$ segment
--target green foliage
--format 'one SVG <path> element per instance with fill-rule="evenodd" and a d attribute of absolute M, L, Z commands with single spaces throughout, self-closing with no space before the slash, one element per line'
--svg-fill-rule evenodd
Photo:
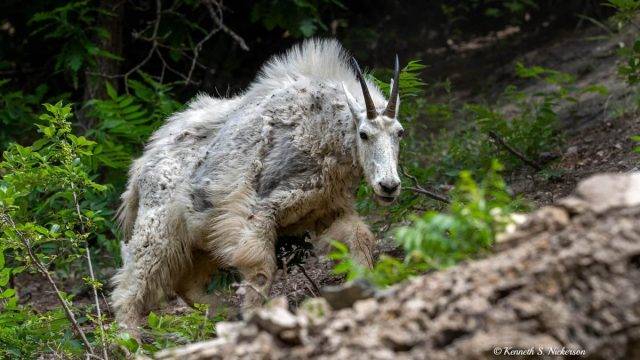
<path fill-rule="evenodd" d="M 110 168 L 124 170 L 128 167 L 131 159 L 139 153 L 144 143 L 149 137 L 153 131 L 159 127 L 169 115 L 178 110 L 182 105 L 173 99 L 171 93 L 172 89 L 170 85 L 158 83 L 146 74 L 141 74 L 143 82 L 131 79 L 127 82 L 132 93 L 118 94 L 110 84 L 106 84 L 108 98 L 103 100 L 96 99 L 88 101 L 86 105 L 90 111 L 90 115 L 97 119 L 96 125 L 87 132 L 87 136 L 96 139 L 98 144 L 95 150 L 95 158 L 98 165 L 103 165 Z M 123 176 L 125 172 L 121 171 L 115 174 Z"/>
<path fill-rule="evenodd" d="M 4 160 L 0 164 L 0 171 L 4 174 L 0 182 L 0 222 L 2 229 L 0 236 L 0 254 L 7 256 L 8 262 L 2 255 L 0 278 L 0 289 L 6 286 L 9 277 L 24 271 L 54 267 L 61 270 L 71 265 L 82 255 L 86 242 L 96 233 L 105 233 L 105 222 L 101 209 L 91 200 L 105 194 L 107 187 L 92 180 L 88 165 L 95 143 L 83 137 L 72 134 L 70 122 L 72 115 L 70 105 L 57 104 L 44 104 L 47 112 L 39 116 L 38 130 L 42 136 L 30 146 L 12 145 L 3 153 Z M 44 351 L 43 345 L 50 347 L 55 341 L 56 352 L 77 352 L 81 347 L 72 336 L 67 318 L 61 318 L 61 310 L 38 315 L 25 307 L 18 306 L 15 292 L 5 288 L 0 296 L 3 306 L 0 321 L 6 324 L 19 323 L 8 330 L 0 326 L 0 341 L 5 342 L 4 350 L 13 354 L 27 354 Z M 30 254 L 36 257 L 41 266 L 36 264 Z"/>
<path fill-rule="evenodd" d="M 482 0 L 466 0 L 464 1 L 443 1 L 439 2 L 440 9 L 453 35 L 460 35 L 464 32 L 466 23 L 473 21 L 478 21 L 478 18 L 483 18 L 485 22 L 493 22 L 497 24 L 506 24 L 517 25 L 522 24 L 525 20 L 525 13 L 537 10 L 539 7 L 536 1 L 530 0 L 508 0 L 504 1 Z"/>
<path fill-rule="evenodd" d="M 446 212 L 429 211 L 420 216 L 412 216 L 412 225 L 399 228 L 396 233 L 396 241 L 403 247 L 405 254 L 404 261 L 383 255 L 370 271 L 350 259 L 348 248 L 339 242 L 333 242 L 334 250 L 329 257 L 338 262 L 334 269 L 334 273 L 346 275 L 348 280 L 363 278 L 380 287 L 391 285 L 412 276 L 431 269 L 438 269 L 454 265 L 459 262 L 480 255 L 491 248 L 497 234 L 510 222 L 509 215 L 519 206 L 506 191 L 506 186 L 499 173 L 503 167 L 495 160 L 481 182 L 476 184 L 469 171 L 461 172 L 452 195 L 451 203 Z"/>
<path fill-rule="evenodd" d="M 387 255 L 381 255 L 372 269 L 368 269 L 355 261 L 351 258 L 349 250 L 347 246 L 341 242 L 333 241 L 332 245 L 335 249 L 329 254 L 329 258 L 337 262 L 332 271 L 338 275 L 344 275 L 347 281 L 358 279 L 365 279 L 371 283 L 379 287 L 385 287 L 402 281 L 412 276 L 420 274 L 428 269 L 425 263 L 418 258 L 407 256 L 404 261 Z"/>
<path fill-rule="evenodd" d="M 617 11 L 613 16 L 613 18 L 620 26 L 633 20 L 635 16 L 640 8 L 640 0 L 609 0 L 603 4 L 613 8 Z"/>
<path fill-rule="evenodd" d="M 479 185 L 473 180 L 470 172 L 466 171 L 461 172 L 452 195 L 452 200 L 447 213 L 441 213 L 433 211 L 426 212 L 422 217 L 414 219 L 413 225 L 399 229 L 396 234 L 398 241 L 403 247 L 407 254 L 419 254 L 430 267 L 437 268 L 450 266 L 490 248 L 494 241 L 496 234 L 503 230 L 508 221 L 508 215 L 513 211 L 514 203 L 511 197 L 507 192 L 505 183 L 499 173 L 503 167 L 495 160 Z"/>
<path fill-rule="evenodd" d="M 38 118 L 45 124 L 37 124 L 42 137 L 29 146 L 13 144 L 3 154 L 4 160 L 0 165 L 0 171 L 5 172 L 0 184 L 0 214 L 13 220 L 17 226 L 5 226 L 1 237 L 3 250 L 11 249 L 14 260 L 29 265 L 30 261 L 27 256 L 19 234 L 31 240 L 31 245 L 37 252 L 41 261 L 47 264 L 55 262 L 58 264 L 71 262 L 80 255 L 79 246 L 89 238 L 90 234 L 105 225 L 102 210 L 94 208 L 90 199 L 94 199 L 107 190 L 106 186 L 94 182 L 89 174 L 88 159 L 92 156 L 95 143 L 82 136 L 72 135 L 69 119 L 72 115 L 70 106 L 59 103 L 55 105 L 45 104 L 47 112 Z M 82 219 L 76 213 L 76 201 L 80 208 Z"/>
<path fill-rule="evenodd" d="M 96 25 L 98 16 L 110 16 L 107 11 L 91 5 L 89 1 L 73 1 L 47 11 L 37 13 L 31 18 L 30 25 L 37 26 L 32 35 L 41 35 L 43 39 L 59 41 L 61 47 L 55 57 L 55 71 L 67 71 L 71 76 L 75 87 L 77 87 L 81 70 L 88 66 L 95 66 L 96 57 L 106 57 L 114 59 L 119 59 L 118 57 L 105 50 L 98 47 L 94 41 L 99 38 L 105 39 L 111 36 L 105 29 Z"/>
<path fill-rule="evenodd" d="M 140 344 L 128 334 L 125 333 L 115 334 L 113 341 L 126 349 L 132 354 L 149 355 L 166 348 L 173 347 L 207 339 L 215 336 L 215 323 L 223 319 L 222 313 L 218 313 L 213 319 L 209 317 L 207 306 L 196 304 L 196 309 L 182 315 L 160 315 L 153 312 L 149 314 L 146 327 L 143 331 L 147 337 L 152 339 L 151 343 L 146 343 Z"/>
<path fill-rule="evenodd" d="M 424 90 L 425 84 L 421 78 L 421 73 L 426 66 L 422 64 L 420 60 L 410 60 L 405 67 L 400 70 L 399 81 L 400 85 L 399 92 L 402 100 L 419 97 L 424 94 Z M 379 71 L 373 79 L 376 85 L 386 94 L 390 94 L 390 81 L 386 82 L 378 79 L 379 78 L 393 78 L 392 70 L 388 69 L 385 71 Z"/>
<path fill-rule="evenodd" d="M 624 78 L 628 85 L 632 86 L 640 83 L 640 38 L 636 38 L 631 47 L 622 46 L 619 53 L 623 61 L 618 67 L 618 72 L 621 77 Z M 618 28 L 622 28 L 625 25 L 631 23 L 638 30 L 638 26 L 634 21 L 640 10 L 640 0 L 609 0 L 604 4 L 616 9 L 616 13 L 612 16 L 613 20 L 617 22 Z M 632 138 L 635 141 L 640 141 L 640 136 L 636 136 Z M 640 146 L 633 149 L 636 152 L 640 152 Z"/>
<path fill-rule="evenodd" d="M 624 78 L 629 85 L 634 85 L 640 82 L 640 38 L 636 38 L 631 46 L 622 46 L 618 54 L 623 58 L 623 62 L 619 65 L 618 70 L 620 76 Z M 617 11 L 612 17 L 613 20 L 617 25 L 619 29 L 630 23 L 637 27 L 634 20 L 640 10 L 640 0 L 609 0 L 604 4 L 613 8 Z"/>
<path fill-rule="evenodd" d="M 477 172 L 488 168 L 495 156 L 510 170 L 522 165 L 522 160 L 500 146 L 489 141 L 489 133 L 495 133 L 511 146 L 535 161 L 541 158 L 542 154 L 557 151 L 562 142 L 557 110 L 562 104 L 573 104 L 577 102 L 576 96 L 585 93 L 607 94 L 607 89 L 597 85 L 580 88 L 575 85 L 575 80 L 572 75 L 537 66 L 526 67 L 519 62 L 516 66 L 516 74 L 523 79 L 536 78 L 546 82 L 549 86 L 543 91 L 531 94 L 520 91 L 514 86 L 507 87 L 497 107 L 483 104 L 464 104 L 460 116 L 469 119 L 469 126 L 449 134 L 449 140 L 441 145 L 445 148 L 439 162 L 433 165 L 432 174 L 445 174 L 445 181 L 465 169 Z M 497 110 L 502 103 L 509 104 L 514 111 Z"/>
<path fill-rule="evenodd" d="M 618 68 L 618 72 L 620 76 L 624 78 L 626 82 L 630 85 L 636 85 L 640 80 L 640 39 L 636 39 L 631 47 L 625 47 L 620 50 L 620 55 L 623 57 L 624 61 Z"/>
<path fill-rule="evenodd" d="M 83 349 L 82 344 L 75 339 L 71 330 L 71 325 L 61 309 L 38 314 L 27 307 L 17 305 L 15 300 L 4 304 L 4 308 L 0 313 L 0 358 L 7 359 L 35 359 L 44 354 L 51 354 L 55 348 L 56 354 L 69 358 L 78 358 L 82 355 Z"/>
<path fill-rule="evenodd" d="M 251 22 L 259 22 L 268 30 L 272 30 L 278 28 L 285 30 L 292 36 L 296 38 L 313 36 L 320 30 L 326 31 L 327 27 L 321 19 L 321 14 L 327 9 L 331 7 L 345 8 L 339 0 L 262 0 L 255 3 L 252 8 L 251 17 Z"/>
<path fill-rule="evenodd" d="M 8 88 L 10 81 L 9 79 L 0 80 L 0 126 L 3 130 L 0 133 L 0 150 L 6 149 L 10 142 L 23 141 L 33 135 L 33 119 L 37 117 L 36 113 L 39 109 L 49 88 L 44 84 L 37 87 L 33 93 L 26 94 L 22 91 L 14 91 Z"/>
<path fill-rule="evenodd" d="M 636 153 L 640 153 L 640 135 L 636 135 L 631 138 L 632 140 L 639 144 L 634 149 L 634 150 Z"/>

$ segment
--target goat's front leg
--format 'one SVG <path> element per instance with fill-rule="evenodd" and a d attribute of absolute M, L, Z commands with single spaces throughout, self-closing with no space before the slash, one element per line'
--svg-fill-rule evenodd
<path fill-rule="evenodd" d="M 373 267 L 373 251 L 376 240 L 373 234 L 357 213 L 353 212 L 349 212 L 340 216 L 325 230 L 320 235 L 319 240 L 320 246 L 327 247 L 329 243 L 333 240 L 339 241 L 346 244 L 349 248 L 354 259 L 360 264 L 369 268 Z"/>
<path fill-rule="evenodd" d="M 237 269 L 243 277 L 245 289 L 245 295 L 243 301 L 243 309 L 250 310 L 261 306 L 269 296 L 274 276 L 277 269 L 275 254 L 275 228 L 272 224 L 265 222 L 254 221 L 245 223 L 247 226 L 237 231 L 236 236 L 238 236 L 236 249 L 233 253 L 231 261 L 229 265 Z"/>

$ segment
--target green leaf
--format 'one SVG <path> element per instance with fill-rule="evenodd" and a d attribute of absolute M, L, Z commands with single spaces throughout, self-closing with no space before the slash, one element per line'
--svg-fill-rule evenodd
<path fill-rule="evenodd" d="M 130 352 L 132 353 L 136 353 L 139 349 L 139 345 L 137 341 L 127 333 L 121 333 L 117 339 L 117 343 L 125 348 Z"/>
<path fill-rule="evenodd" d="M 1 293 L 0 294 L 0 299 L 4 299 L 8 298 L 13 297 L 16 293 L 15 289 L 11 288 L 5 290 Z"/>
<path fill-rule="evenodd" d="M 8 284 L 10 277 L 11 269 L 9 268 L 3 268 L 0 272 L 0 286 L 5 286 Z"/>
<path fill-rule="evenodd" d="M 150 312 L 148 316 L 148 321 L 147 319 L 148 325 L 152 328 L 158 328 L 160 324 L 160 318 L 154 312 Z"/>
<path fill-rule="evenodd" d="M 117 93 L 115 89 L 111 84 L 110 82 L 106 82 L 106 90 L 108 95 L 111 99 L 116 100 L 118 97 Z"/>

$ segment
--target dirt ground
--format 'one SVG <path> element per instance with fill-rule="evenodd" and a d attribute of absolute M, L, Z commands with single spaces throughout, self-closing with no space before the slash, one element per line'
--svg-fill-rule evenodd
<path fill-rule="evenodd" d="M 616 69 L 619 59 L 617 55 L 618 44 L 631 38 L 634 34 L 627 32 L 611 35 L 596 26 L 584 29 L 566 30 L 550 35 L 537 35 L 534 42 L 531 36 L 512 31 L 497 35 L 468 46 L 460 45 L 457 52 L 428 68 L 425 76 L 431 80 L 449 78 L 453 81 L 454 97 L 460 101 L 474 101 L 480 99 L 495 99 L 507 85 L 515 83 L 526 92 L 534 93 L 548 86 L 539 81 L 523 81 L 515 78 L 513 69 L 517 60 L 529 65 L 539 65 L 577 75 L 577 86 L 601 84 L 609 89 L 607 96 L 585 95 L 580 97 L 578 103 L 559 111 L 566 133 L 565 146 L 557 161 L 550 166 L 555 176 L 549 177 L 523 166 L 521 170 L 508 176 L 507 180 L 513 191 L 539 206 L 547 204 L 570 193 L 578 181 L 592 174 L 602 172 L 627 172 L 640 170 L 640 155 L 632 151 L 636 144 L 629 138 L 640 133 L 640 121 L 634 109 L 638 96 L 617 76 Z M 295 265 L 288 274 L 279 270 L 271 295 L 286 295 L 291 305 L 296 306 L 306 297 L 318 295 L 316 287 L 337 283 L 342 280 L 330 273 L 331 265 L 313 256 L 308 258 L 303 269 Z M 15 286 L 19 291 L 22 301 L 29 303 L 40 312 L 58 306 L 55 297 L 38 276 L 22 275 L 15 279 Z M 378 253 L 393 253 L 395 248 L 391 239 L 386 236 L 379 242 Z M 185 305 L 174 300 L 164 311 L 175 313 L 187 310 Z M 89 304 L 88 293 L 75 292 L 79 304 Z M 65 289 L 71 293 L 81 287 L 65 282 Z M 114 270 L 108 269 L 103 280 Z M 504 104 L 505 110 L 509 111 L 509 104 Z"/>

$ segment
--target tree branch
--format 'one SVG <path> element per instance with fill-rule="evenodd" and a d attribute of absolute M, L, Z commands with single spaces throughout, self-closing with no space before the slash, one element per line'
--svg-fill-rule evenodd
<path fill-rule="evenodd" d="M 445 203 L 449 204 L 450 200 L 444 195 L 439 194 L 428 190 L 422 187 L 419 183 L 418 179 L 414 176 L 408 173 L 405 168 L 401 166 L 401 169 L 404 175 L 409 178 L 414 182 L 414 187 L 408 187 L 407 189 L 419 194 L 423 195 L 435 200 Z"/>
<path fill-rule="evenodd" d="M 243 38 L 236 33 L 225 25 L 222 21 L 221 17 L 217 14 L 213 6 L 214 4 L 220 10 L 220 4 L 215 0 L 203 0 L 205 5 L 209 11 L 209 13 L 214 22 L 218 25 L 221 30 L 226 33 L 237 42 L 242 49 L 246 51 L 250 50 Z"/>

